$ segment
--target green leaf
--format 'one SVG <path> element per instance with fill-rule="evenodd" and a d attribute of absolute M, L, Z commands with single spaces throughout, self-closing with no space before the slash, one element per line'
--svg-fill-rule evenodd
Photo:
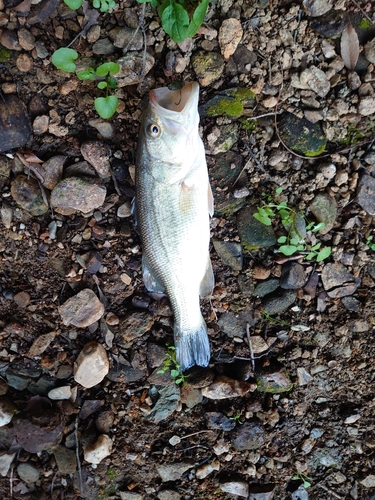
<path fill-rule="evenodd" d="M 271 216 L 271 217 L 276 215 L 274 211 L 268 206 L 266 206 L 261 209 L 264 213 L 267 216 Z"/>
<path fill-rule="evenodd" d="M 297 251 L 301 251 L 305 250 L 305 246 L 301 244 L 302 245 L 298 245 L 297 247 Z"/>
<path fill-rule="evenodd" d="M 325 223 L 323 222 L 321 222 L 319 223 L 313 227 L 312 232 L 316 232 L 322 229 L 323 227 L 324 229 Z"/>
<path fill-rule="evenodd" d="M 305 258 L 306 260 L 310 260 L 314 258 L 316 255 L 316 253 L 314 252 L 310 252 Z"/>
<path fill-rule="evenodd" d="M 108 88 L 112 89 L 116 89 L 117 87 L 117 81 L 113 78 L 109 76 L 107 78 Z"/>
<path fill-rule="evenodd" d="M 175 377 L 179 376 L 179 371 L 175 369 L 172 369 L 170 373 L 171 373 L 172 378 L 177 378 Z"/>
<path fill-rule="evenodd" d="M 64 0 L 64 2 L 69 8 L 73 10 L 77 10 L 82 6 L 83 0 Z"/>
<path fill-rule="evenodd" d="M 95 109 L 100 116 L 104 119 L 108 119 L 113 116 L 117 109 L 118 105 L 118 100 L 117 96 L 108 96 L 106 97 L 100 97 L 95 99 L 94 103 Z"/>
<path fill-rule="evenodd" d="M 282 236 L 278 238 L 277 242 L 281 244 L 286 242 L 287 241 L 287 237 L 286 236 Z"/>
<path fill-rule="evenodd" d="M 316 258 L 317 262 L 320 262 L 324 260 L 330 256 L 331 254 L 332 248 L 330 247 L 325 247 L 321 249 Z"/>
<path fill-rule="evenodd" d="M 283 190 L 283 189 L 284 188 L 280 187 L 276 189 L 275 192 L 277 194 L 281 194 Z"/>
<path fill-rule="evenodd" d="M 195 35 L 202 24 L 204 20 L 210 0 L 203 0 L 196 8 L 193 14 L 193 16 L 188 28 L 187 38 L 191 38 Z"/>
<path fill-rule="evenodd" d="M 71 72 L 75 71 L 76 67 L 74 61 L 78 58 L 78 54 L 75 50 L 65 47 L 63 47 L 56 50 L 52 55 L 52 62 L 55 66 L 55 67 L 59 69 L 67 72 Z"/>
<path fill-rule="evenodd" d="M 96 77 L 94 69 L 90 67 L 85 70 L 84 70 L 77 72 L 77 77 L 82 80 L 95 80 Z"/>
<path fill-rule="evenodd" d="M 169 5 L 163 10 L 161 18 L 164 31 L 177 43 L 183 42 L 187 37 L 188 28 L 189 24 L 189 17 L 187 11 L 179 4 L 175 3 L 171 0 Z"/>
<path fill-rule="evenodd" d="M 106 62 L 108 63 L 104 63 L 97 67 L 96 72 L 97 75 L 101 77 L 105 76 L 110 73 L 115 74 L 119 72 L 120 68 L 120 67 L 117 63 L 111 62 Z"/>
<path fill-rule="evenodd" d="M 285 255 L 288 256 L 292 255 L 297 252 L 297 247 L 292 245 L 283 245 L 279 247 L 279 251 Z"/>
<path fill-rule="evenodd" d="M 107 87 L 108 86 L 107 82 L 103 81 L 99 82 L 97 86 L 98 86 L 99 89 L 103 89 Z"/>
<path fill-rule="evenodd" d="M 321 246 L 321 242 L 318 243 L 312 247 L 311 246 L 311 251 L 315 251 L 319 249 Z"/>
<path fill-rule="evenodd" d="M 166 370 L 167 369 L 163 368 L 161 369 L 160 369 L 155 373 L 160 374 L 164 374 Z"/>
<path fill-rule="evenodd" d="M 253 216 L 254 218 L 263 224 L 267 226 L 271 226 L 272 222 L 270 218 L 269 217 L 265 215 L 261 215 L 258 213 L 254 213 Z"/>
<path fill-rule="evenodd" d="M 99 8 L 100 6 L 100 0 L 93 0 L 93 7 L 95 8 Z"/>
<path fill-rule="evenodd" d="M 281 202 L 278 204 L 278 209 L 284 208 L 288 208 L 287 206 L 287 202 L 285 201 Z"/>
<path fill-rule="evenodd" d="M 297 238 L 292 238 L 290 239 L 290 243 L 291 245 L 295 245 L 297 246 L 299 242 L 299 239 Z"/>

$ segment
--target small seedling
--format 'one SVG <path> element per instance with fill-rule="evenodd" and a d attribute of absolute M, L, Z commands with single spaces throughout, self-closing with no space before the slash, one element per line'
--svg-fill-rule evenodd
<path fill-rule="evenodd" d="M 136 0 L 140 3 L 150 3 L 152 7 L 158 8 L 158 13 L 161 20 L 164 31 L 177 43 L 183 42 L 186 38 L 190 38 L 194 36 L 202 24 L 209 5 L 209 0 Z"/>
<path fill-rule="evenodd" d="M 252 216 L 266 226 L 271 226 L 274 218 L 278 215 L 284 228 L 288 234 L 280 236 L 277 241 L 280 245 L 278 251 L 287 256 L 290 256 L 298 252 L 306 253 L 305 259 L 310 260 L 315 258 L 318 263 L 328 258 L 331 253 L 331 247 L 325 247 L 321 248 L 321 243 L 319 242 L 311 247 L 306 241 L 306 236 L 301 233 L 301 225 L 305 232 L 310 231 L 314 234 L 324 227 L 323 221 L 317 224 L 313 223 L 305 224 L 306 218 L 301 210 L 297 210 L 288 206 L 286 201 L 278 202 L 271 196 L 261 193 L 265 198 L 260 207 L 257 207 L 257 212 Z M 282 187 L 276 188 L 276 194 L 282 193 Z"/>
<path fill-rule="evenodd" d="M 311 486 L 311 482 L 309 481 L 313 480 L 305 474 L 300 471 L 298 471 L 297 474 L 292 477 L 292 480 L 298 480 L 302 481 L 302 484 L 305 489 L 309 488 Z"/>
<path fill-rule="evenodd" d="M 241 415 L 240 413 L 233 416 L 234 417 L 229 417 L 229 421 L 230 420 L 236 421 L 238 424 L 242 425 L 244 423 L 239 419 L 241 419 Z"/>
<path fill-rule="evenodd" d="M 166 356 L 163 362 L 162 366 L 157 372 L 158 374 L 162 374 L 169 371 L 171 376 L 174 380 L 177 385 L 182 384 L 184 385 L 186 381 L 186 376 L 181 372 L 180 367 L 176 359 L 176 347 L 166 344 L 167 349 L 166 352 Z"/>
<path fill-rule="evenodd" d="M 282 326 L 286 326 L 289 327 L 293 326 L 291 324 L 273 317 L 270 315 L 264 310 L 262 312 L 262 316 L 266 319 L 271 323 L 274 324 L 278 324 Z"/>
<path fill-rule="evenodd" d="M 92 3 L 94 8 L 98 9 L 102 12 L 108 12 L 108 11 L 116 6 L 116 1 L 114 0 L 93 0 Z M 64 0 L 64 2 L 69 8 L 73 10 L 77 10 L 82 6 L 83 2 L 83 0 Z"/>
<path fill-rule="evenodd" d="M 373 236 L 368 236 L 370 237 L 367 237 L 366 241 L 366 245 L 373 251 L 375 251 L 375 243 L 373 243 Z"/>
<path fill-rule="evenodd" d="M 116 74 L 120 71 L 120 67 L 117 63 L 111 62 L 107 62 L 98 66 L 96 69 L 89 67 L 82 71 L 77 71 L 77 77 L 82 80 L 92 80 L 98 82 L 97 87 L 102 90 L 106 89 L 106 97 L 95 97 L 94 105 L 97 112 L 102 118 L 107 119 L 111 118 L 116 111 L 119 103 L 117 95 L 109 95 L 109 89 L 113 89 L 117 88 L 116 80 L 111 76 Z M 52 58 L 52 63 L 59 69 L 68 72 L 74 72 L 76 68 L 75 60 L 78 58 L 78 54 L 75 50 L 68 48 L 60 48 L 53 53 Z"/>

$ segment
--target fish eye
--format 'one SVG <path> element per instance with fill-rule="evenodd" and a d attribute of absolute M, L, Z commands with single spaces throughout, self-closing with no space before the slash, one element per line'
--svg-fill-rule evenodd
<path fill-rule="evenodd" d="M 154 138 L 155 138 L 159 137 L 161 133 L 161 129 L 160 128 L 157 124 L 153 123 L 151 123 L 148 127 L 148 131 L 150 136 Z"/>

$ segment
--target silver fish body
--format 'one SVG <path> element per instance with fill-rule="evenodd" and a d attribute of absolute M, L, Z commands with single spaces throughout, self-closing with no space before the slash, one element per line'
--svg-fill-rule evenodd
<path fill-rule="evenodd" d="M 182 371 L 194 365 L 207 366 L 211 357 L 206 325 L 200 310 L 199 297 L 208 295 L 212 292 L 214 280 L 209 253 L 209 241 L 210 237 L 209 218 L 213 211 L 213 199 L 208 177 L 204 148 L 198 132 L 199 117 L 198 108 L 199 86 L 196 82 L 185 85 L 181 90 L 174 91 L 164 88 L 151 91 L 149 105 L 143 113 L 136 162 L 136 215 L 143 248 L 142 264 L 145 286 L 151 292 L 166 292 L 170 300 L 174 315 L 174 336 L 177 361 Z"/>

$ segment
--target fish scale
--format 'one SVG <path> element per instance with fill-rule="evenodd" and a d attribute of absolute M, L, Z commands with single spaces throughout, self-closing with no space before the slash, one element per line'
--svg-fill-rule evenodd
<path fill-rule="evenodd" d="M 189 83 L 181 91 L 181 98 L 177 106 L 176 93 L 167 89 L 161 89 L 151 92 L 149 105 L 143 115 L 138 146 L 136 165 L 136 210 L 143 250 L 143 277 L 148 291 L 165 291 L 169 297 L 174 315 L 174 332 L 177 361 L 182 371 L 195 364 L 207 366 L 210 356 L 207 328 L 200 311 L 199 296 L 204 291 L 210 293 L 213 287 L 213 277 L 209 254 L 209 212 L 211 208 L 208 196 L 210 191 L 203 144 L 198 133 L 199 114 L 197 109 L 199 86 L 195 83 Z"/>

